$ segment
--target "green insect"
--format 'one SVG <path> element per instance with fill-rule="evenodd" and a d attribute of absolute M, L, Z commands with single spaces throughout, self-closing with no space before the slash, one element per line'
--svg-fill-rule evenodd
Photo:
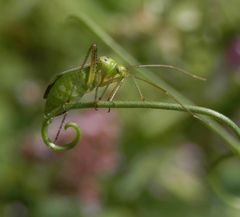
<path fill-rule="evenodd" d="M 96 44 L 92 44 L 81 66 L 65 71 L 57 76 L 55 80 L 48 86 L 44 94 L 44 99 L 46 99 L 46 103 L 44 113 L 44 119 L 42 127 L 42 137 L 45 144 L 52 149 L 56 151 L 63 151 L 73 147 L 80 141 L 80 128 L 74 123 L 68 123 L 65 125 L 65 129 L 72 128 L 76 131 L 76 136 L 72 142 L 61 146 L 55 144 L 66 117 L 67 112 L 66 107 L 68 104 L 80 101 L 83 96 L 88 92 L 95 91 L 94 101 L 96 102 L 104 97 L 111 84 L 115 83 L 115 85 L 111 91 L 107 99 L 109 101 L 113 100 L 125 78 L 129 76 L 133 78 L 134 83 L 142 100 L 144 100 L 143 94 L 135 80 L 135 78 L 145 82 L 163 91 L 167 94 L 174 98 L 174 100 L 180 104 L 186 110 L 187 110 L 178 100 L 164 89 L 152 82 L 131 74 L 128 69 L 111 58 L 105 56 L 97 57 L 97 48 Z M 54 142 L 48 137 L 48 127 L 53 118 L 63 114 L 64 114 L 62 121 Z M 191 74 L 186 71 L 170 65 L 163 65 L 158 64 L 154 65 L 138 65 L 133 67 L 139 68 L 152 67 L 163 67 L 177 70 L 198 79 L 204 80 L 205 79 Z M 104 86 L 104 90 L 99 97 L 99 88 Z M 90 56 L 90 64 L 87 66 L 87 61 Z"/>

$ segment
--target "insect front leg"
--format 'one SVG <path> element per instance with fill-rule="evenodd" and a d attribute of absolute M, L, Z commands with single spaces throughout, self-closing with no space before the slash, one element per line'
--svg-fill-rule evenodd
<path fill-rule="evenodd" d="M 130 76 L 132 79 L 135 86 L 137 90 L 141 100 L 144 101 L 145 99 L 145 98 L 138 84 L 135 79 L 131 74 Z"/>
<path fill-rule="evenodd" d="M 107 90 L 110 85 L 109 83 L 104 89 L 102 93 L 98 99 L 98 91 L 100 86 L 97 86 L 95 90 L 94 103 L 95 101 L 95 109 L 97 112 L 97 105 L 98 101 L 100 101 L 103 97 Z"/>
<path fill-rule="evenodd" d="M 113 100 L 115 96 L 122 84 L 124 80 L 123 77 L 121 80 L 117 82 L 116 86 L 114 87 L 107 100 L 108 101 L 110 102 L 113 101 Z M 110 112 L 110 108 L 109 106 L 108 112 Z"/>
<path fill-rule="evenodd" d="M 109 83 L 104 89 L 102 93 L 98 99 L 98 100 L 102 100 L 102 99 L 110 85 Z"/>
<path fill-rule="evenodd" d="M 149 84 L 154 87 L 160 90 L 170 97 L 176 102 L 187 112 L 195 118 L 200 119 L 198 120 L 202 120 L 204 121 L 203 119 L 193 113 L 180 102 L 175 96 L 170 93 L 165 89 L 158 85 L 146 79 L 136 76 L 133 77 L 135 78 Z"/>
<path fill-rule="evenodd" d="M 96 108 L 97 106 L 97 102 L 101 100 L 102 100 L 102 99 L 107 91 L 107 90 L 111 84 L 117 82 L 119 83 L 119 78 L 113 78 L 105 82 L 103 82 L 98 86 L 96 87 L 95 91 L 95 95 L 94 99 L 95 105 L 96 106 L 95 109 L 98 109 Z M 98 91 L 100 86 L 105 86 L 105 87 L 102 93 L 98 99 Z"/>

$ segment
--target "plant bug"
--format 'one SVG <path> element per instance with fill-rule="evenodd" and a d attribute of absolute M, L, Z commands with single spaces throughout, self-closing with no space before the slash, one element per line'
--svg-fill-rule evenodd
<path fill-rule="evenodd" d="M 136 81 L 136 79 L 149 84 L 159 89 L 171 97 L 185 109 L 188 112 L 195 117 L 199 118 L 185 107 L 185 106 L 166 90 L 158 85 L 150 81 L 135 75 L 131 74 L 128 68 L 118 63 L 110 57 L 103 56 L 97 57 L 97 45 L 93 43 L 90 47 L 84 60 L 80 67 L 73 68 L 63 72 L 57 76 L 53 82 L 48 86 L 44 94 L 44 99 L 46 99 L 46 103 L 44 113 L 44 120 L 42 128 L 42 137 L 45 143 L 52 149 L 57 151 L 61 151 L 69 149 L 76 145 L 79 141 L 80 137 L 80 128 L 74 123 L 68 123 L 65 125 L 65 129 L 70 127 L 76 130 L 76 137 L 71 143 L 60 146 L 55 144 L 59 135 L 67 114 L 66 105 L 70 103 L 78 102 L 87 92 L 95 91 L 94 100 L 97 109 L 97 102 L 103 98 L 111 84 L 115 84 L 107 98 L 108 101 L 112 101 L 120 88 L 124 80 L 128 76 L 132 78 L 142 101 L 144 97 Z M 54 141 L 53 143 L 48 136 L 47 129 L 53 118 L 62 114 L 64 114 L 62 121 Z M 131 68 L 154 68 L 158 67 L 174 69 L 186 74 L 196 79 L 205 80 L 204 78 L 192 74 L 184 70 L 170 65 L 153 64 L 149 65 L 139 65 L 131 66 Z M 104 87 L 103 92 L 99 95 L 99 87 Z M 90 56 L 90 64 L 87 64 L 87 61 Z"/>

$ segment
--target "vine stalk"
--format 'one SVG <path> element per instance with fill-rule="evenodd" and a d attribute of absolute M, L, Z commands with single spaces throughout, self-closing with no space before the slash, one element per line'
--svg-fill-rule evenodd
<path fill-rule="evenodd" d="M 214 126 L 213 128 L 210 121 L 209 123 L 209 119 L 203 123 L 220 135 L 228 144 L 231 150 L 236 154 L 240 156 L 240 128 L 231 120 L 227 117 L 220 113 L 211 109 L 203 107 L 188 105 L 184 105 L 188 110 L 196 114 L 209 116 L 210 117 L 229 127 L 235 134 L 235 137 L 229 137 L 228 134 L 222 133 L 225 131 L 220 129 L 216 130 Z M 101 101 L 97 103 L 97 108 L 141 108 L 169 110 L 185 112 L 187 111 L 180 105 L 175 103 L 168 103 L 149 101 L 115 101 L 111 102 L 107 101 Z M 73 148 L 80 140 L 80 129 L 76 124 L 72 123 L 68 123 L 65 125 L 65 129 L 69 128 L 69 127 L 73 128 L 76 132 L 76 136 L 72 142 L 63 146 L 59 146 L 53 143 L 49 138 L 47 133 L 48 127 L 51 122 L 52 118 L 49 117 L 44 119 L 42 130 L 42 136 L 45 143 L 52 149 L 56 151 L 62 151 Z M 69 104 L 65 107 L 67 111 L 74 109 L 96 108 L 96 102 L 77 102 L 79 103 Z M 204 117 L 201 117 L 201 120 L 204 120 Z"/>

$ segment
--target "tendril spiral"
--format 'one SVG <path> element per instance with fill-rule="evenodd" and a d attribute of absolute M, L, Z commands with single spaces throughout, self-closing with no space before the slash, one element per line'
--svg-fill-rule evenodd
<path fill-rule="evenodd" d="M 49 137 L 48 132 L 48 128 L 49 126 L 52 122 L 53 118 L 45 117 L 43 121 L 42 126 L 41 132 L 44 143 L 51 149 L 54 151 L 59 151 L 57 152 L 65 151 L 71 149 L 79 143 L 81 136 L 81 131 L 79 127 L 76 123 L 72 122 L 69 122 L 65 124 L 64 129 L 67 130 L 68 128 L 72 128 L 75 132 L 75 136 L 73 140 L 69 143 L 62 145 L 58 145 L 53 142 Z"/>

